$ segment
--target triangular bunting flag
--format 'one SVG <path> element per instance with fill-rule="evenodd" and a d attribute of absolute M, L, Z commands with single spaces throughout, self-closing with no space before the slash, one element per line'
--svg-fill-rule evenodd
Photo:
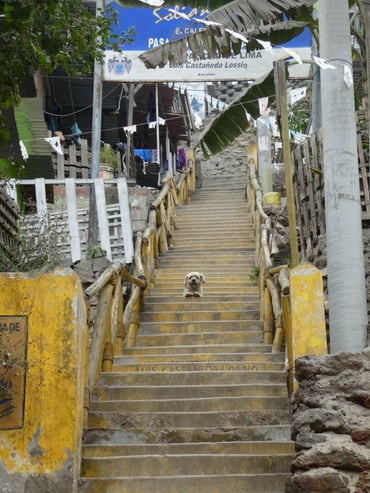
<path fill-rule="evenodd" d="M 302 60 L 296 52 L 290 49 L 283 47 L 284 51 L 286 51 L 298 64 L 302 64 L 303 63 Z"/>
<path fill-rule="evenodd" d="M 21 140 L 20 139 L 19 143 L 22 156 L 23 160 L 27 160 L 29 157 L 26 147 L 23 141 Z"/>
<path fill-rule="evenodd" d="M 62 151 L 60 139 L 58 136 L 53 136 L 55 137 L 48 137 L 44 139 L 44 140 L 50 144 L 54 151 L 56 151 L 58 154 L 63 155 L 63 151 Z"/>
<path fill-rule="evenodd" d="M 272 46 L 270 42 L 264 41 L 256 38 L 256 41 L 260 44 L 261 44 L 263 48 L 267 51 L 271 50 L 272 48 Z"/>
<path fill-rule="evenodd" d="M 137 128 L 136 125 L 133 125 L 129 126 L 123 127 L 123 130 L 127 133 L 131 134 L 135 133 Z"/>
<path fill-rule="evenodd" d="M 312 58 L 319 67 L 323 69 L 336 69 L 336 67 L 335 66 L 328 63 L 328 62 L 321 58 L 316 56 L 313 56 Z"/>
<path fill-rule="evenodd" d="M 288 94 L 289 102 L 292 106 L 293 105 L 298 101 L 306 96 L 306 93 L 307 87 L 303 87 L 301 88 L 292 89 Z"/>

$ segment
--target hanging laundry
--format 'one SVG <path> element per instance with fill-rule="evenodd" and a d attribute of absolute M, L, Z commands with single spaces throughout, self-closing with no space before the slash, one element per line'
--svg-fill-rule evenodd
<path fill-rule="evenodd" d="M 177 161 L 177 166 L 176 164 L 177 169 L 178 169 L 182 170 L 186 168 L 186 154 L 184 149 L 182 148 L 180 148 L 178 152 Z"/>
<path fill-rule="evenodd" d="M 82 133 L 82 132 L 79 127 L 77 123 L 78 122 L 76 122 L 72 125 L 71 130 L 75 137 L 76 135 L 76 142 L 79 144 L 81 144 L 81 140 L 80 136 Z"/>

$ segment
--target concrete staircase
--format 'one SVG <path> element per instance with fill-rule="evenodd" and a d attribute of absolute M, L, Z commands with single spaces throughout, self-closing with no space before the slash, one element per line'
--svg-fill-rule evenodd
<path fill-rule="evenodd" d="M 103 374 L 95 391 L 89 415 L 89 430 L 85 433 L 79 493 L 232 493 L 285 492 L 285 481 L 289 474 L 294 445 L 290 440 L 290 419 L 283 354 L 272 354 L 270 346 L 263 343 L 257 285 L 249 279 L 254 263 L 254 240 L 241 180 L 240 184 L 221 183 L 217 186 L 196 190 L 190 205 L 179 207 L 176 220 L 175 247 L 160 259 L 160 267 L 157 271 L 155 287 L 145 299 L 137 348 L 124 349 L 122 356 L 116 357 L 112 372 Z M 203 273 L 206 279 L 203 298 L 183 298 L 184 275 L 193 270 Z"/>

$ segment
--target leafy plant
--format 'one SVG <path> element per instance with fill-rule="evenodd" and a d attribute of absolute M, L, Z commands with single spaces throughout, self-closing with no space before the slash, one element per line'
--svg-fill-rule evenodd
<path fill-rule="evenodd" d="M 87 247 L 86 258 L 88 259 L 92 259 L 102 257 L 106 257 L 106 250 L 102 249 L 100 245 L 88 245 Z"/>
<path fill-rule="evenodd" d="M 118 163 L 117 158 L 117 154 L 110 145 L 105 145 L 101 147 L 100 154 L 100 164 L 107 164 L 113 167 L 113 168 L 117 168 Z"/>
<path fill-rule="evenodd" d="M 254 266 L 250 274 L 250 277 L 251 281 L 256 282 L 258 281 L 260 273 L 260 269 L 259 266 Z"/>
<path fill-rule="evenodd" d="M 103 60 L 105 49 L 110 48 L 118 52 L 121 46 L 133 40 L 134 29 L 118 34 L 113 33 L 111 27 L 113 23 L 117 23 L 117 12 L 108 6 L 102 14 L 97 16 L 89 11 L 82 0 L 50 0 L 46 1 L 32 0 L 5 0 L 1 2 L 0 33 L 0 62 L 2 69 L 0 73 L 0 144 L 7 142 L 8 134 L 4 116 L 1 111 L 17 104 L 20 100 L 19 87 L 26 78 L 37 70 L 41 70 L 48 74 L 60 66 L 71 76 L 87 75 L 91 73 L 94 59 Z"/>

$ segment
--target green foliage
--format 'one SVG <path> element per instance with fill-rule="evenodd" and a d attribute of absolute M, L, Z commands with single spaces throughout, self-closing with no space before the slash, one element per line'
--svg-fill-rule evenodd
<path fill-rule="evenodd" d="M 103 249 L 102 249 L 100 245 L 89 245 L 87 246 L 86 259 L 92 259 L 102 257 L 106 257 L 106 251 Z"/>
<path fill-rule="evenodd" d="M 260 273 L 260 268 L 258 266 L 254 266 L 250 274 L 250 277 L 251 281 L 256 282 L 258 281 Z"/>
<path fill-rule="evenodd" d="M 310 118 L 311 112 L 311 101 L 310 92 L 308 91 L 306 97 L 300 100 L 291 107 L 288 116 L 288 121 L 289 129 L 301 133 L 307 133 L 307 130 Z"/>
<path fill-rule="evenodd" d="M 80 0 L 50 0 L 46 1 L 32 0 L 0 0 L 0 63 L 0 145 L 4 145 L 7 139 L 7 132 L 1 114 L 1 110 L 16 105 L 19 101 L 19 93 L 18 88 L 28 74 L 32 74 L 38 69 L 42 69 L 46 73 L 51 73 L 56 67 L 63 67 L 70 76 L 78 76 L 91 73 L 94 59 L 102 59 L 105 48 L 111 48 L 119 52 L 119 47 L 132 40 L 133 30 L 116 35 L 111 32 L 111 23 L 116 22 L 117 12 L 108 6 L 105 10 L 105 14 L 97 16 L 89 12 Z"/>
<path fill-rule="evenodd" d="M 100 164 L 106 163 L 115 168 L 116 168 L 118 163 L 117 158 L 117 152 L 113 150 L 112 146 L 106 144 L 106 145 L 102 146 L 100 150 Z"/>

